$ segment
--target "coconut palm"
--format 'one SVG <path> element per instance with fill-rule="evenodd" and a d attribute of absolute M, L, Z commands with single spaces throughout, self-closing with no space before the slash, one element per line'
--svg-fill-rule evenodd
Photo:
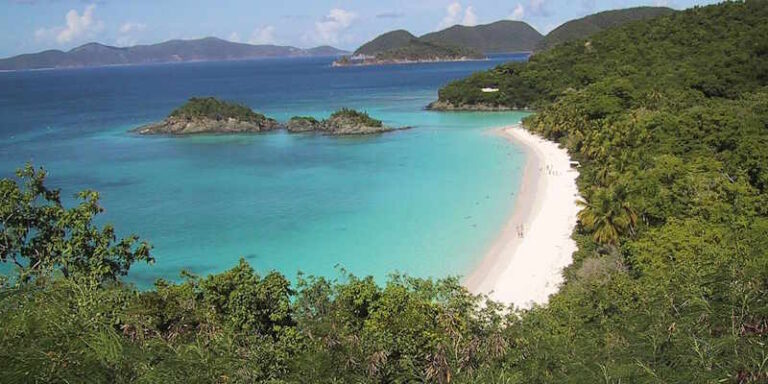
<path fill-rule="evenodd" d="M 626 189 L 622 186 L 618 186 L 611 188 L 600 188 L 586 201 L 580 201 L 579 205 L 583 208 L 578 215 L 579 220 L 585 229 L 593 233 L 593 238 L 597 243 L 602 244 L 616 245 L 620 236 L 628 232 L 633 234 L 637 220 L 637 216 L 626 200 Z"/>

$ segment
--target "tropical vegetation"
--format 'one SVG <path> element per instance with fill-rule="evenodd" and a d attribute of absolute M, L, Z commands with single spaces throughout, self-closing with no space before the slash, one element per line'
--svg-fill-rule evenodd
<path fill-rule="evenodd" d="M 613 28 L 636 21 L 650 19 L 661 16 L 668 15 L 676 11 L 667 7 L 659 7 L 643 6 L 623 9 L 605 11 L 590 15 L 564 23 L 551 31 L 537 44 L 536 50 L 538 51 L 550 49 L 559 44 L 570 41 L 585 39 L 603 30 Z"/>
<path fill-rule="evenodd" d="M 382 121 L 373 118 L 366 112 L 362 112 L 352 109 L 344 107 L 332 113 L 328 120 L 329 121 L 341 120 L 349 122 L 351 124 L 369 127 L 383 127 Z"/>
<path fill-rule="evenodd" d="M 267 119 L 263 114 L 257 113 L 250 108 L 244 105 L 236 103 L 224 101 L 213 97 L 192 97 L 185 104 L 172 111 L 168 117 L 173 118 L 185 119 L 189 120 L 203 118 L 215 120 L 234 119 L 247 122 L 261 122 Z"/>
<path fill-rule="evenodd" d="M 567 43 L 533 57 L 529 63 L 506 65 L 448 86 L 439 93 L 442 100 L 466 106 L 476 102 L 509 106 L 535 106 L 537 111 L 523 122 L 527 128 L 561 144 L 582 164 L 578 183 L 584 202 L 573 237 L 580 246 L 565 274 L 566 282 L 547 305 L 520 312 L 469 294 L 455 278 L 433 281 L 394 275 L 383 285 L 341 272 L 337 279 L 299 276 L 294 284 L 278 273 L 259 274 L 243 262 L 226 272 L 204 277 L 184 273 L 178 281 L 158 281 L 152 289 L 139 291 L 121 278 L 135 262 L 151 262 L 150 246 L 133 236 L 118 240 L 111 227 L 93 224 L 99 209 L 97 193 L 85 192 L 75 208 L 63 208 L 58 191 L 46 188 L 44 172 L 27 167 L 18 176 L 0 182 L 0 256 L 12 267 L 0 289 L 0 382 L 198 382 L 245 383 L 254 382 L 619 383 L 765 383 L 768 379 L 768 44 L 768 2 L 750 0 L 697 8 L 601 32 L 587 40 Z M 480 95 L 475 88 L 494 85 L 503 89 L 498 95 Z"/>

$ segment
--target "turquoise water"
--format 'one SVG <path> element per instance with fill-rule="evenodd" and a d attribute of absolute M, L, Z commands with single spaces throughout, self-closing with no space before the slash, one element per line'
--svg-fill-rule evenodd
<path fill-rule="evenodd" d="M 160 277 L 174 279 L 182 268 L 201 275 L 226 270 L 244 256 L 259 271 L 277 270 L 293 277 L 298 272 L 335 277 L 340 266 L 358 275 L 373 275 L 380 281 L 395 270 L 419 277 L 441 277 L 467 273 L 500 231 L 513 206 L 524 159 L 521 151 L 488 129 L 520 121 L 521 113 L 437 113 L 422 110 L 443 83 L 516 57 L 503 57 L 485 62 L 331 69 L 328 59 L 275 60 L 0 74 L 0 108 L 3 124 L 0 133 L 0 170 L 5 177 L 27 160 L 50 170 L 50 184 L 61 187 L 68 196 L 85 187 L 100 190 L 106 210 L 102 221 L 114 223 L 123 234 L 136 233 L 153 243 L 156 265 L 134 267 L 129 278 L 143 287 Z M 345 138 L 277 133 L 257 135 L 174 138 L 133 136 L 125 131 L 142 123 L 160 119 L 189 96 L 212 95 L 243 102 L 280 120 L 296 114 L 324 117 L 341 105 L 365 110 L 389 124 L 413 129 L 372 137 Z"/>

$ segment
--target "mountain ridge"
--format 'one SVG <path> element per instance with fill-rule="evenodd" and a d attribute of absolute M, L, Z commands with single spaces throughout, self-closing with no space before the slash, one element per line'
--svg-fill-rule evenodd
<path fill-rule="evenodd" d="M 275 57 L 339 56 L 348 52 L 329 46 L 321 46 L 305 49 L 290 46 L 270 45 L 256 45 L 233 42 L 214 37 L 207 37 L 198 39 L 187 40 L 175 39 L 153 44 L 144 44 L 127 47 L 117 47 L 95 42 L 89 42 L 66 51 L 58 50 L 48 50 L 0 59 L 0 70 L 23 70 L 95 67 L 118 65 L 133 65 L 201 61 L 215 61 L 242 60 Z"/>
<path fill-rule="evenodd" d="M 416 41 L 441 46 L 479 51 L 484 54 L 532 51 L 538 41 L 544 37 L 528 24 L 521 21 L 501 20 L 492 23 L 473 26 L 456 25 L 437 31 L 417 36 L 406 30 L 399 29 L 383 33 L 362 45 L 353 53 L 357 55 L 375 56 L 377 54 L 391 50 L 402 48 Z"/>
<path fill-rule="evenodd" d="M 456 25 L 437 31 L 424 34 L 418 37 L 407 30 L 399 29 L 383 33 L 359 47 L 351 57 L 344 57 L 334 63 L 340 66 L 363 64 L 379 64 L 402 63 L 429 61 L 450 61 L 481 58 L 485 55 L 516 52 L 541 52 L 562 43 L 586 38 L 606 29 L 617 27 L 631 22 L 650 19 L 676 12 L 673 8 L 665 7 L 642 6 L 636 7 L 603 11 L 564 22 L 545 36 L 524 21 L 502 20 L 490 23 L 473 26 Z"/>
<path fill-rule="evenodd" d="M 531 51 L 543 37 L 539 32 L 525 22 L 506 20 L 502 20 L 493 23 L 474 26 L 466 26 L 456 25 L 418 37 L 407 30 L 399 29 L 384 33 L 360 46 L 351 57 L 344 57 L 334 62 L 335 66 L 393 64 L 424 62 L 457 61 L 485 59 L 487 54 Z"/>
<path fill-rule="evenodd" d="M 380 52 L 395 48 L 404 46 L 414 40 L 418 40 L 419 38 L 408 31 L 403 29 L 399 29 L 384 33 L 367 42 L 354 51 L 354 55 L 364 55 L 373 56 Z"/>
<path fill-rule="evenodd" d="M 676 12 L 673 8 L 665 7 L 641 6 L 637 7 L 602 11 L 585 16 L 581 18 L 570 20 L 563 23 L 548 33 L 539 43 L 536 48 L 536 52 L 549 49 L 561 43 L 586 38 L 603 30 L 619 26 L 631 22 L 650 19 Z"/>
<path fill-rule="evenodd" d="M 419 39 L 429 42 L 448 45 L 455 45 L 463 48 L 479 50 L 485 54 L 520 52 L 532 51 L 536 45 L 544 36 L 534 28 L 523 21 L 501 20 L 492 23 L 472 26 L 455 25 L 442 30 L 422 35 Z"/>

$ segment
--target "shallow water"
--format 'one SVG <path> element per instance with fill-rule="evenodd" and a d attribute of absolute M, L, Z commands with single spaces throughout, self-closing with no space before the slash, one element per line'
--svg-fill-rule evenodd
<path fill-rule="evenodd" d="M 29 72 L 0 73 L 0 174 L 7 176 L 28 160 L 50 171 L 49 185 L 61 187 L 67 196 L 87 187 L 100 191 L 106 211 L 101 221 L 114 223 L 123 234 L 137 233 L 155 245 L 156 266 L 136 266 L 128 278 L 144 287 L 159 277 L 176 279 L 181 268 L 203 274 L 226 270 L 244 256 L 259 271 L 277 270 L 293 277 L 298 272 L 335 277 L 339 266 L 357 274 L 372 274 L 381 282 L 389 272 L 399 271 L 423 278 L 466 274 L 500 231 L 513 206 L 522 170 L 523 153 L 488 128 L 518 122 L 521 113 L 437 113 L 422 110 L 444 83 L 509 60 L 523 60 L 525 56 L 503 56 L 489 61 L 376 67 L 331 68 L 329 58 L 204 63 Z M 175 138 L 137 137 L 126 130 L 161 118 L 189 97 L 208 95 L 239 101 L 282 121 L 294 115 L 311 115 L 321 119 L 342 106 L 361 109 L 393 126 L 413 126 L 408 130 L 361 139 L 278 133 L 254 135 Z"/>

